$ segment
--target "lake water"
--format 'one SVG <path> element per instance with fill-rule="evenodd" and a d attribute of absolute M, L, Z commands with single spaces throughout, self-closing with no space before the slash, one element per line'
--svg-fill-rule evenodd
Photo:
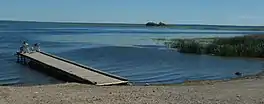
<path fill-rule="evenodd" d="M 15 85 L 20 84 L 24 85 L 41 84 L 45 84 L 64 83 L 53 78 L 40 73 L 28 68 L 15 62 L 16 58 L 14 55 L 23 40 L 27 40 L 31 44 L 39 42 L 42 50 L 98 69 L 107 72 L 124 77 L 135 83 L 165 84 L 180 83 L 186 80 L 222 79 L 231 78 L 235 77 L 233 73 L 238 71 L 247 74 L 255 74 L 263 70 L 263 60 L 257 59 L 235 58 L 226 58 L 200 55 L 182 54 L 166 48 L 163 44 L 153 41 L 152 38 L 173 38 L 208 37 L 219 36 L 224 37 L 255 33 L 259 34 L 264 32 L 244 31 L 196 30 L 188 30 L 166 29 L 159 28 L 111 27 L 91 27 L 93 26 L 81 27 L 76 26 L 70 27 L 58 26 L 53 24 L 47 25 L 43 23 L 38 23 L 33 25 L 29 25 L 26 23 L 19 23 L 19 24 L 4 22 L 5 23 L 0 22 L 0 84 Z"/>

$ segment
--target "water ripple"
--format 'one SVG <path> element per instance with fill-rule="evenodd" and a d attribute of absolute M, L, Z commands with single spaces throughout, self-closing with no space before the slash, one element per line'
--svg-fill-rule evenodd
<path fill-rule="evenodd" d="M 25 66 L 15 63 L 16 59 L 13 55 L 17 50 L 23 40 L 27 40 L 30 44 L 38 42 L 41 43 L 41 49 L 45 51 L 85 65 L 87 65 L 98 69 L 104 71 L 124 77 L 133 82 L 138 83 L 152 83 L 156 84 L 173 83 L 178 83 L 186 80 L 213 79 L 220 79 L 233 77 L 233 72 L 239 71 L 246 74 L 258 72 L 263 68 L 263 64 L 262 60 L 253 60 L 246 61 L 247 59 L 222 58 L 216 57 L 195 55 L 183 54 L 168 49 L 162 45 L 158 45 L 151 39 L 156 38 L 163 38 L 202 37 L 208 37 L 219 36 L 223 37 L 232 36 L 237 36 L 250 33 L 259 34 L 264 32 L 262 31 L 257 32 L 251 31 L 237 31 L 203 30 L 181 30 L 177 29 L 147 28 L 140 27 L 142 28 L 100 27 L 93 26 L 80 28 L 76 27 L 66 27 L 58 25 L 46 23 L 42 24 L 30 24 L 19 22 L 19 26 L 13 23 L 4 22 L 9 26 L 5 27 L 0 27 L 0 61 L 1 65 L 0 74 L 0 84 L 25 84 L 34 83 L 49 84 L 55 82 L 60 82 L 42 74 L 32 70 Z"/>

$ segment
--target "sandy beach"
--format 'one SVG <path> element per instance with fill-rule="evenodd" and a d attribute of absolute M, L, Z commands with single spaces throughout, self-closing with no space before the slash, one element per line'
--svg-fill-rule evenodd
<path fill-rule="evenodd" d="M 29 86 L 25 87 L 5 86 L 0 87 L 0 104 L 263 104 L 264 102 L 264 78 L 253 78 L 251 79 L 243 79 L 235 80 L 224 82 L 219 82 L 204 84 L 198 84 L 158 86 L 96 86 L 79 84 L 75 83 L 71 83 L 51 85 Z"/>

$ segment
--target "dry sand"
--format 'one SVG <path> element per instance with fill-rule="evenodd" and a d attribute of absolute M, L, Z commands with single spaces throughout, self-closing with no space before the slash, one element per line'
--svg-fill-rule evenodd
<path fill-rule="evenodd" d="M 53 85 L 49 85 L 22 87 L 18 87 L 4 86 L 0 87 L 0 104 L 91 104 L 155 104 L 264 104 L 264 79 L 260 78 L 256 79 L 252 79 L 236 80 L 225 82 L 219 82 L 211 84 L 199 85 L 184 85 L 162 86 L 99 86 L 85 85 L 73 83 L 61 84 Z"/>

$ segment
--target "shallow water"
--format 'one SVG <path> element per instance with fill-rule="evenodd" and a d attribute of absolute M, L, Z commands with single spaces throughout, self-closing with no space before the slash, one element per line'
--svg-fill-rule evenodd
<path fill-rule="evenodd" d="M 183 82 L 185 80 L 216 79 L 222 79 L 236 77 L 232 74 L 237 71 L 247 74 L 254 74 L 262 71 L 263 65 L 263 61 L 259 59 L 233 58 L 228 58 L 208 56 L 200 55 L 182 54 L 166 48 L 163 44 L 153 41 L 152 38 L 166 38 L 199 37 L 206 37 L 219 36 L 224 37 L 247 34 L 250 33 L 264 33 L 262 32 L 246 31 L 240 32 L 242 31 L 198 30 L 188 30 L 166 29 L 157 28 L 153 29 L 149 28 L 133 28 L 111 27 L 67 27 L 51 25 L 45 25 L 41 23 L 33 25 L 22 24 L 16 25 L 11 23 L 6 27 L 0 28 L 0 61 L 1 65 L 0 74 L 0 84 L 21 84 L 25 85 L 38 84 L 45 84 L 62 83 L 60 81 L 32 70 L 25 66 L 16 63 L 16 58 L 14 55 L 23 40 L 27 40 L 31 44 L 39 41 L 42 50 L 98 69 L 127 78 L 132 82 L 137 83 L 166 84 Z"/>

